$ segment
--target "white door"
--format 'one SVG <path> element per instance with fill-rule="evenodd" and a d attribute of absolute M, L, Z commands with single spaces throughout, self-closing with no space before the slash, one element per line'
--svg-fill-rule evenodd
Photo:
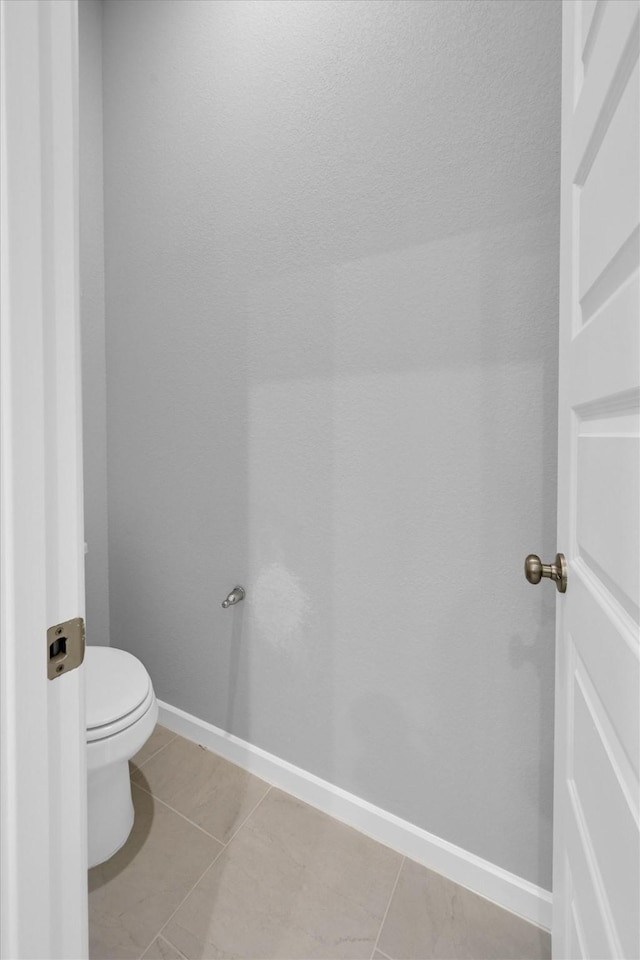
<path fill-rule="evenodd" d="M 48 627 L 84 614 L 77 230 L 77 0 L 0 0 L 1 265 L 0 272 L 1 451 L 0 528 L 1 591 L 0 636 L 0 955 L 4 958 L 87 958 L 85 734 L 82 667 L 48 680 Z"/>
<path fill-rule="evenodd" d="M 639 299 L 640 146 L 639 0 L 564 0 L 563 71 L 558 546 L 569 562 L 567 594 L 558 596 L 555 802 L 554 807 L 553 957 L 640 958 L 640 836 L 639 829 L 640 711 L 639 635 L 640 572 L 639 505 L 640 304 Z"/>

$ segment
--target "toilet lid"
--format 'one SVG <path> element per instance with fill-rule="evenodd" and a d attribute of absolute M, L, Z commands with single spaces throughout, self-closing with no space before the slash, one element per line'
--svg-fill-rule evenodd
<path fill-rule="evenodd" d="M 86 704 L 86 725 L 88 730 L 114 723 L 135 711 L 151 695 L 151 681 L 145 667 L 137 658 L 125 651 L 110 647 L 96 647 L 88 646 L 85 652 Z"/>

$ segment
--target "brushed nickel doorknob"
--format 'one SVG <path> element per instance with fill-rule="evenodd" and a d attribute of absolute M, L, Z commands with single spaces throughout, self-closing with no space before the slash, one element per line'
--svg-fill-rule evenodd
<path fill-rule="evenodd" d="M 538 556 L 533 554 L 527 556 L 524 563 L 524 570 L 526 579 L 534 585 L 539 583 L 542 578 L 549 578 L 555 582 L 558 592 L 565 593 L 567 588 L 567 566 L 565 556 L 561 553 L 557 553 L 555 559 L 555 563 L 548 565 L 543 564 Z"/>

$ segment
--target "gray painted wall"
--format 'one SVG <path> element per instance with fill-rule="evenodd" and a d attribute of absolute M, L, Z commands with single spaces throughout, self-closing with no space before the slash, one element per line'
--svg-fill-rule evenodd
<path fill-rule="evenodd" d="M 87 642 L 108 646 L 109 635 L 106 404 L 103 178 L 102 6 L 101 0 L 82 0 L 79 4 L 79 64 L 80 86 L 79 110 L 80 172 L 80 263 L 82 362 L 83 370 L 83 425 L 85 536 L 89 549 L 85 562 Z"/>
<path fill-rule="evenodd" d="M 551 845 L 554 595 L 526 585 L 521 568 L 527 552 L 555 553 L 556 342 L 557 338 L 560 4 L 535 0 L 435 2 L 174 2 L 109 0 L 105 6 L 105 172 L 111 641 L 143 658 L 160 697 L 544 887 L 550 887 Z M 245 604 L 224 612 L 219 602 L 237 582 L 248 589 Z"/>

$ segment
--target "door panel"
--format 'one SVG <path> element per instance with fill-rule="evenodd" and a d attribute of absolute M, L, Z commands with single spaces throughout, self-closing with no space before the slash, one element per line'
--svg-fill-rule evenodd
<path fill-rule="evenodd" d="M 614 922 L 621 934 L 633 931 L 640 898 L 635 852 L 629 842 L 629 837 L 634 835 L 638 807 L 629 794 L 628 785 L 615 760 L 617 750 L 604 731 L 606 727 L 615 736 L 612 725 L 606 722 L 606 710 L 594 690 L 583 664 L 577 658 L 575 671 L 573 748 L 570 760 L 576 797 L 580 804 L 598 862 L 599 868 L 608 897 Z M 632 956 L 633 938 L 626 945 L 626 956 Z M 608 816 L 602 817 L 602 811 L 607 811 Z"/>
<path fill-rule="evenodd" d="M 637 314 L 638 301 L 637 288 L 637 277 L 629 276 L 638 260 L 638 230 L 633 235 L 634 244 L 628 244 L 628 257 L 632 261 L 631 268 L 620 271 L 629 278 L 621 284 L 619 277 L 612 276 L 608 279 L 614 290 L 589 316 L 598 311 L 598 322 L 582 328 L 573 343 L 574 365 L 573 375 L 569 387 L 569 401 L 572 408 L 583 406 L 593 397 L 614 396 L 634 390 L 640 379 L 640 327 Z M 625 343 L 626 349 L 621 353 L 619 343 Z"/>
<path fill-rule="evenodd" d="M 628 131 L 636 120 L 640 106 L 640 92 L 638 86 L 638 64 L 635 68 L 611 118 L 609 128 L 597 153 L 580 192 L 577 213 L 579 219 L 580 281 L 580 299 L 581 303 L 605 272 L 636 227 L 640 187 L 638 176 L 640 165 L 640 146 L 635 140 L 629 143 Z M 583 310 L 582 323 L 588 319 Z"/>
<path fill-rule="evenodd" d="M 608 432 L 607 425 L 601 424 L 599 434 L 579 434 L 577 454 L 577 510 L 576 533 L 578 553 L 607 587 L 618 602 L 631 612 L 637 623 L 639 583 L 638 492 L 640 440 L 636 438 Z"/>
<path fill-rule="evenodd" d="M 635 708 L 635 696 L 640 685 L 640 665 L 635 647 L 635 637 L 628 625 L 612 616 L 608 596 L 603 592 L 599 598 L 597 579 L 579 562 L 574 566 L 571 589 L 574 594 L 576 614 L 573 620 L 575 631 L 574 636 L 578 639 L 578 652 L 583 662 L 586 673 L 595 680 L 597 692 L 602 702 L 607 704 L 607 714 L 617 734 L 621 749 L 625 754 L 637 777 L 640 772 L 640 731 Z"/>
<path fill-rule="evenodd" d="M 587 63 L 592 49 L 594 37 L 599 25 L 600 16 L 604 5 L 598 0 L 584 0 L 582 11 L 582 47 L 581 49 L 583 61 Z M 598 16 L 596 16 L 596 11 L 599 11 Z"/>
<path fill-rule="evenodd" d="M 563 923 L 563 945 L 561 954 L 557 947 L 557 936 L 554 932 L 553 951 L 555 957 L 594 958 L 621 957 L 621 953 L 612 953 L 606 922 L 610 907 L 598 879 L 594 856 L 579 803 L 572 793 L 569 794 L 572 814 L 567 823 L 565 859 L 566 887 L 568 913 L 581 936 L 569 943 Z M 559 908 L 554 900 L 554 913 Z"/>
<path fill-rule="evenodd" d="M 560 344 L 558 549 L 565 551 L 569 565 L 568 592 L 558 600 L 554 854 L 554 957 L 640 957 L 640 814 L 638 773 L 640 769 L 640 649 L 639 626 L 640 582 L 640 297 L 639 293 L 640 143 L 639 3 L 635 0 L 566 1 L 564 5 Z"/>

